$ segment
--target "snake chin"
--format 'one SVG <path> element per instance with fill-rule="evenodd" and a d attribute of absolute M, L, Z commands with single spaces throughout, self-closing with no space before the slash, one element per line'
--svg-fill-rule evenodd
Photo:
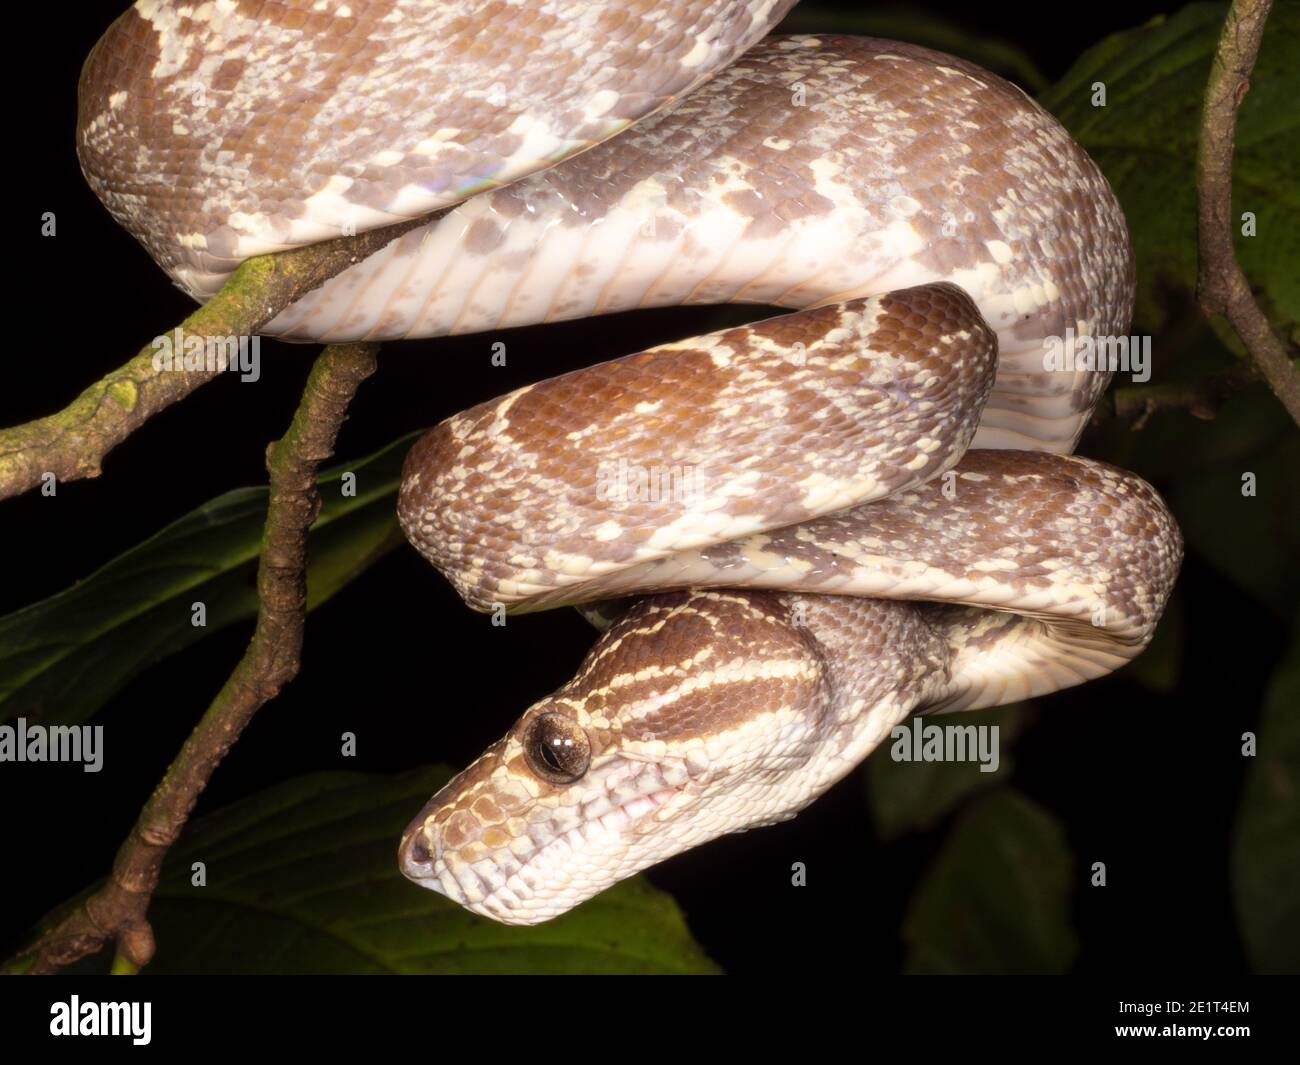
<path fill-rule="evenodd" d="M 420 886 L 443 895 L 475 913 L 509 925 L 532 925 L 557 917 L 615 882 L 667 857 L 652 833 L 660 815 L 675 816 L 698 796 L 698 789 L 681 759 L 647 762 L 618 758 L 602 767 L 602 785 L 595 799 L 566 804 L 563 790 L 554 796 L 548 818 L 531 823 L 511 837 L 509 818 L 503 825 L 479 826 L 476 833 L 462 809 L 440 819 L 437 795 L 407 830 L 398 851 L 402 873 Z M 474 836 L 467 844 L 462 837 L 467 831 Z M 589 778 L 583 793 L 591 794 Z"/>

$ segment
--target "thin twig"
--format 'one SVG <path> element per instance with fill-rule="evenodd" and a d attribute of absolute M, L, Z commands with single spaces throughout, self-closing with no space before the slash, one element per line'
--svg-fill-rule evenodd
<path fill-rule="evenodd" d="M 123 969 L 143 966 L 153 957 L 154 939 L 146 914 L 166 853 L 178 837 L 214 770 L 261 706 L 274 697 L 298 672 L 306 611 L 306 553 L 308 532 L 321 507 L 316 480 L 317 467 L 330 456 L 349 404 L 361 383 L 374 372 L 376 345 L 331 345 L 321 353 L 310 375 L 300 404 L 286 435 L 267 449 L 270 493 L 257 580 L 259 611 L 254 635 L 246 653 L 183 746 L 151 796 L 119 852 L 106 883 L 7 967 L 12 970 L 48 974 L 101 949 L 109 940 L 115 940 Z"/>
<path fill-rule="evenodd" d="M 1194 382 L 1138 385 L 1111 388 L 1099 401 L 1089 421 L 1089 430 L 1117 421 L 1131 422 L 1131 429 L 1140 430 L 1154 414 L 1172 410 L 1182 410 L 1200 419 L 1210 420 L 1215 418 L 1225 403 L 1244 388 L 1263 380 L 1253 364 L 1243 363 L 1209 377 Z"/>
<path fill-rule="evenodd" d="M 19 494 L 39 484 L 47 473 L 60 482 L 99 476 L 102 459 L 148 419 L 220 374 L 218 369 L 187 370 L 155 369 L 152 342 L 126 363 L 91 386 L 63 410 L 32 422 L 0 431 L 0 500 Z M 186 336 L 233 337 L 253 335 L 291 303 L 347 268 L 429 219 L 424 217 L 355 236 L 245 261 L 213 298 L 183 321 L 180 328 Z"/>
<path fill-rule="evenodd" d="M 1198 157 L 1199 237 L 1199 302 L 1207 314 L 1224 314 L 1246 347 L 1251 359 L 1296 423 L 1300 425 L 1300 377 L 1255 300 L 1248 283 L 1237 262 L 1233 246 L 1232 171 L 1237 113 L 1247 91 L 1272 0 L 1234 0 L 1228 13 L 1212 65 L 1204 103 Z"/>

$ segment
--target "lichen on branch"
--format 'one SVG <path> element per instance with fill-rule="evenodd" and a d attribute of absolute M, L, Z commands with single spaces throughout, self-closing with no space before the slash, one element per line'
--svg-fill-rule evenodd
<path fill-rule="evenodd" d="M 1203 107 L 1197 167 L 1199 256 L 1198 293 L 1202 309 L 1209 315 L 1223 315 L 1243 342 L 1253 363 L 1296 423 L 1300 426 L 1300 376 L 1255 300 L 1247 280 L 1236 259 L 1233 243 L 1232 170 L 1238 109 L 1246 96 L 1272 0 L 1234 0 L 1227 15 L 1212 64 Z"/>
<path fill-rule="evenodd" d="M 298 673 L 307 602 L 306 572 L 308 532 L 321 506 L 316 477 L 320 464 L 330 457 L 350 402 L 362 382 L 375 371 L 377 346 L 365 344 L 327 346 L 317 359 L 288 432 L 267 450 L 270 491 L 257 579 L 259 609 L 254 635 L 243 657 L 209 707 L 155 789 L 117 855 L 107 880 L 6 966 L 8 972 L 51 973 L 97 951 L 111 940 L 117 944 L 118 967 L 124 971 L 145 966 L 154 954 L 154 939 L 146 914 L 166 853 L 179 836 L 213 772 L 258 710 Z"/>
<path fill-rule="evenodd" d="M 147 420 L 218 375 L 218 369 L 156 369 L 152 342 L 126 363 L 86 389 L 65 409 L 43 418 L 0 431 L 0 499 L 17 495 L 38 485 L 48 473 L 61 482 L 98 476 L 105 456 Z M 376 251 L 409 230 L 426 223 L 423 217 L 355 236 L 248 260 L 240 266 L 218 293 L 179 325 L 184 335 L 210 338 L 254 335 L 285 308 L 338 273 Z"/>

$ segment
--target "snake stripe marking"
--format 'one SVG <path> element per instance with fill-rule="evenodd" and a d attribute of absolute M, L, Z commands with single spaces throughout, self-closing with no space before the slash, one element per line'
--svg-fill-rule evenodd
<path fill-rule="evenodd" d="M 997 705 L 1102 677 L 1147 645 L 1182 561 L 1180 534 L 1158 494 L 1133 474 L 1071 454 L 1109 373 L 1044 368 L 1051 338 L 1126 336 L 1133 302 L 1133 255 L 1121 210 L 1101 173 L 1056 121 L 1017 88 L 966 61 L 898 42 L 834 36 L 764 37 L 791 0 L 189 0 L 139 0 L 100 40 L 82 71 L 78 155 L 95 193 L 180 286 L 205 299 L 243 258 L 428 214 L 428 220 L 284 310 L 267 332 L 300 341 L 437 336 L 661 305 L 731 301 L 773 304 L 797 313 L 664 346 L 527 387 L 442 421 L 411 449 L 397 505 L 405 533 L 475 609 L 577 606 L 602 632 L 573 681 L 527 710 L 508 733 L 429 802 L 402 836 L 399 862 L 408 877 L 498 921 L 527 925 L 552 918 L 630 874 L 719 835 L 791 817 L 855 767 L 908 715 Z M 665 491 L 609 490 L 607 470 L 690 470 Z"/>

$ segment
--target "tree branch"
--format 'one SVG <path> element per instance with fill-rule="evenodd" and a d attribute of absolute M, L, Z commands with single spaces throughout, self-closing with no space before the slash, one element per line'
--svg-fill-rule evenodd
<path fill-rule="evenodd" d="M 1194 382 L 1138 385 L 1111 388 L 1098 402 L 1088 423 L 1090 431 L 1113 421 L 1129 421 L 1133 430 L 1141 430 L 1154 414 L 1170 410 L 1185 410 L 1193 416 L 1205 420 L 1213 420 L 1224 404 L 1238 392 L 1262 379 L 1254 365 L 1243 362 L 1224 371 Z"/>
<path fill-rule="evenodd" d="M 104 456 L 150 418 L 219 374 L 220 370 L 155 370 L 152 343 L 125 364 L 88 388 L 64 410 L 32 422 L 0 431 L 0 500 L 35 487 L 46 473 L 52 473 L 59 482 L 98 476 Z M 422 217 L 355 236 L 248 260 L 236 271 L 217 294 L 180 324 L 184 335 L 210 337 L 252 336 L 291 303 L 404 233 L 430 220 Z"/>
<path fill-rule="evenodd" d="M 1233 244 L 1232 170 L 1237 112 L 1246 94 L 1272 0 L 1233 0 L 1214 56 L 1203 109 L 1198 158 L 1199 238 L 1200 256 L 1198 286 L 1200 304 L 1208 315 L 1223 314 L 1245 345 L 1253 362 L 1296 423 L 1300 425 L 1300 377 L 1255 301 L 1247 281 L 1236 260 Z"/>
<path fill-rule="evenodd" d="M 298 672 L 306 609 L 306 555 L 308 531 L 321 506 L 316 481 L 317 467 L 330 456 L 349 404 L 361 383 L 374 372 L 377 345 L 359 344 L 326 347 L 316 361 L 290 427 L 283 438 L 266 449 L 271 488 L 257 579 L 259 610 L 255 631 L 246 653 L 183 746 L 151 796 L 115 860 L 107 882 L 6 968 L 48 974 L 100 949 L 108 940 L 116 940 L 121 968 L 141 967 L 153 957 L 155 941 L 146 914 L 166 853 L 178 837 L 214 770 L 261 706 L 274 697 Z"/>

